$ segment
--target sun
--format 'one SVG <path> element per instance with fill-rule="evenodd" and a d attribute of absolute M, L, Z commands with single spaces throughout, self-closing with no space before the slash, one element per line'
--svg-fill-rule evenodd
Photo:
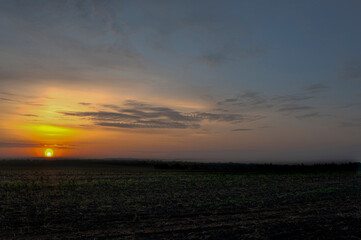
<path fill-rule="evenodd" d="M 54 153 L 54 151 L 50 148 L 46 149 L 44 152 L 44 156 L 48 158 L 49 158 L 53 157 Z"/>

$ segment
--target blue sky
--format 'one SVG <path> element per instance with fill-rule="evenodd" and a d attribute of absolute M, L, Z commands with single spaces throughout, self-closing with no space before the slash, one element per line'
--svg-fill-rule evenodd
<path fill-rule="evenodd" d="M 87 157 L 146 157 L 249 161 L 271 161 L 282 160 L 307 161 L 321 159 L 360 159 L 361 131 L 361 61 L 360 1 L 1 1 L 0 6 L 0 103 L 0 129 L 3 133 L 0 139 L 0 152 L 5 156 L 29 156 L 23 146 L 74 146 L 66 156 Z M 88 127 L 86 131 L 99 131 L 102 142 L 109 142 L 113 136 L 131 138 L 129 146 L 123 148 L 114 144 L 102 148 L 99 138 L 87 141 L 83 139 L 53 139 L 51 143 L 46 139 L 33 138 L 15 131 L 26 123 L 61 126 L 76 129 Z M 135 114 L 126 118 L 122 115 L 111 119 L 103 117 L 108 113 Z M 86 153 L 89 144 L 97 145 L 99 151 Z M 138 138 L 155 140 L 156 146 L 147 140 L 137 145 Z M 10 121 L 19 124 L 11 126 Z"/>

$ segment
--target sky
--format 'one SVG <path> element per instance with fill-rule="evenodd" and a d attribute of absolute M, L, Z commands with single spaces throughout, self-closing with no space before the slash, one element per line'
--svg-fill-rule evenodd
<path fill-rule="evenodd" d="M 42 157 L 46 148 L 54 150 L 54 157 L 71 158 L 133 158 L 239 162 L 292 162 L 361 160 L 361 13 L 361 1 L 337 1 L 280 1 L 227 1 L 223 0 L 173 1 L 111 1 L 105 0 L 73 1 L 2 0 L 0 7 L 0 158 Z"/>

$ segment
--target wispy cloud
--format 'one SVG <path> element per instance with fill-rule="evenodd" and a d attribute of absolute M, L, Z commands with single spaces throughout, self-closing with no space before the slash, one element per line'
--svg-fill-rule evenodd
<path fill-rule="evenodd" d="M 114 112 L 98 111 L 94 111 L 96 112 L 60 112 L 63 114 L 69 116 L 86 117 L 91 119 L 100 121 L 109 120 L 114 120 L 112 121 L 121 120 L 126 120 L 124 121 L 135 119 L 139 119 L 139 117 L 127 114 Z"/>
<path fill-rule="evenodd" d="M 224 100 L 218 102 L 218 105 L 231 105 L 244 108 L 253 108 L 251 109 L 258 108 L 269 108 L 273 107 L 273 105 L 268 98 L 261 93 L 260 92 L 252 91 L 244 91 L 243 93 L 239 95 L 234 98 L 228 98 Z"/>
<path fill-rule="evenodd" d="M 283 112 L 287 112 L 300 111 L 314 109 L 314 107 L 304 105 L 288 104 L 286 105 L 284 105 L 279 108 L 278 111 Z"/>
<path fill-rule="evenodd" d="M 1 20 L 9 23 L 1 26 L 2 33 L 6 31 L 6 39 L 16 39 L 20 41 L 6 41 L 8 54 L 21 56 L 21 61 L 11 58 L 2 61 L 2 68 L 0 68 L 0 79 L 9 82 L 39 82 L 46 81 L 50 78 L 52 82 L 81 82 L 85 80 L 89 82 L 89 78 L 83 74 L 86 68 L 88 72 L 93 70 L 99 73 L 99 69 L 110 69 L 116 71 L 120 69 L 136 69 L 140 72 L 142 68 L 142 57 L 129 39 L 130 33 L 124 21 L 122 11 L 122 3 L 114 1 L 110 2 L 96 1 L 79 1 L 75 2 L 69 1 L 62 2 L 40 1 L 34 1 L 30 4 L 25 4 L 20 1 L 2 4 L 0 10 Z M 8 29 L 18 29 L 15 31 L 8 31 Z M 56 52 L 55 57 L 51 54 Z M 33 61 L 36 54 L 36 61 Z"/>
<path fill-rule="evenodd" d="M 238 48 L 234 46 L 237 44 L 230 44 L 228 45 L 220 46 L 218 51 L 209 50 L 200 55 L 199 60 L 210 67 L 213 67 L 231 62 L 241 61 L 246 60 L 253 58 L 258 58 L 266 55 L 268 51 L 265 47 L 255 46 L 251 45 L 243 48 Z"/>
<path fill-rule="evenodd" d="M 0 142 L 0 148 L 31 148 L 42 147 L 42 145 L 40 144 L 29 143 L 13 142 Z"/>
<path fill-rule="evenodd" d="M 0 101 L 8 102 L 10 104 L 21 104 L 33 106 L 45 106 L 37 101 L 39 100 L 37 99 L 50 99 L 47 97 L 41 97 L 37 96 L 25 95 L 16 94 L 9 92 L 0 92 Z M 1 95 L 5 96 L 6 97 L 1 97 Z"/>
<path fill-rule="evenodd" d="M 361 60 L 359 59 L 354 59 L 344 63 L 341 67 L 339 71 L 339 78 L 342 80 L 349 80 L 347 81 L 354 80 L 361 80 Z"/>
<path fill-rule="evenodd" d="M 329 88 L 327 85 L 320 83 L 316 83 L 305 87 L 304 90 L 305 90 L 310 93 L 316 93 L 321 92 Z"/>
<path fill-rule="evenodd" d="M 319 84 L 315 84 L 308 87 L 307 94 L 303 92 L 292 94 L 286 94 L 280 95 L 268 96 L 260 92 L 252 91 L 245 91 L 241 94 L 235 97 L 231 98 L 227 98 L 218 102 L 217 105 L 221 107 L 226 112 L 228 107 L 234 107 L 248 110 L 249 111 L 253 111 L 259 109 L 270 111 L 282 112 L 288 115 L 293 115 L 298 119 L 302 119 L 314 117 L 320 117 L 322 114 L 318 112 L 315 112 L 316 107 L 312 106 L 312 100 L 316 97 L 310 93 L 315 93 L 322 90 L 326 88 L 326 86 Z M 314 110 L 311 113 L 310 110 Z"/>
<path fill-rule="evenodd" d="M 209 53 L 207 54 L 201 55 L 199 59 L 205 64 L 211 67 L 213 67 L 223 63 L 229 60 L 224 54 L 220 53 Z"/>
<path fill-rule="evenodd" d="M 180 122 L 169 122 L 161 120 L 151 120 L 147 121 L 138 121 L 134 123 L 121 123 L 115 122 L 117 123 L 111 122 L 104 122 L 96 123 L 96 125 L 109 127 L 126 128 L 148 128 L 155 129 L 159 128 L 176 129 L 194 128 L 198 128 L 201 126 L 198 124 L 187 124 Z"/>
<path fill-rule="evenodd" d="M 73 145 L 61 144 L 44 144 L 25 142 L 20 142 L 14 141 L 12 142 L 0 142 L 0 148 L 42 148 L 49 147 L 59 149 L 73 149 L 77 146 Z"/>
<path fill-rule="evenodd" d="M 14 100 L 7 98 L 0 97 L 0 101 L 6 101 L 10 102 L 14 101 Z"/>
<path fill-rule="evenodd" d="M 77 103 L 84 106 L 90 106 L 91 104 L 92 103 L 82 102 Z"/>
<path fill-rule="evenodd" d="M 234 129 L 230 131 L 236 132 L 251 131 L 255 129 L 247 128 L 236 128 L 238 129 Z"/>
<path fill-rule="evenodd" d="M 353 127 L 357 128 L 361 127 L 361 118 L 358 118 L 354 119 L 350 119 L 346 121 L 342 121 L 338 123 L 340 124 L 337 124 L 341 127 L 348 127 L 346 128 Z"/>
<path fill-rule="evenodd" d="M 278 95 L 274 96 L 271 100 L 282 103 L 294 102 L 298 102 L 308 100 L 313 98 L 313 96 L 299 95 L 293 94 L 295 95 Z"/>
<path fill-rule="evenodd" d="M 0 95 L 3 95 L 14 96 L 16 95 L 10 92 L 6 92 L 2 91 L 1 90 Z"/>
<path fill-rule="evenodd" d="M 345 108 L 344 109 L 356 107 L 359 107 L 361 104 L 360 102 L 353 102 L 349 103 L 343 104 L 337 107 L 341 108 Z"/>
<path fill-rule="evenodd" d="M 234 114 L 216 113 L 198 112 L 192 113 L 196 119 L 204 119 L 212 121 L 216 121 L 227 122 L 237 123 L 242 122 L 246 120 L 245 116 L 241 114 Z"/>
<path fill-rule="evenodd" d="M 320 114 L 322 113 L 316 112 L 311 112 L 313 113 L 308 113 L 300 115 L 297 115 L 296 118 L 299 119 L 314 118 L 324 117 L 325 115 Z"/>
<path fill-rule="evenodd" d="M 112 104 L 102 104 L 101 107 L 102 107 L 114 110 L 120 110 L 120 107 L 116 105 Z"/>
<path fill-rule="evenodd" d="M 153 105 L 148 103 L 140 102 L 133 100 L 126 100 L 122 106 L 112 105 L 101 105 L 99 106 L 108 107 L 114 111 L 84 111 L 86 112 L 77 111 L 59 112 L 63 115 L 68 116 L 73 116 L 82 118 L 86 118 L 93 121 L 95 125 L 101 126 L 123 128 L 172 128 L 176 129 L 195 128 L 200 128 L 202 121 L 206 120 L 211 121 L 224 122 L 232 124 L 245 122 L 255 121 L 263 117 L 259 116 L 251 116 L 237 113 L 201 112 L 181 112 L 171 108 Z"/>

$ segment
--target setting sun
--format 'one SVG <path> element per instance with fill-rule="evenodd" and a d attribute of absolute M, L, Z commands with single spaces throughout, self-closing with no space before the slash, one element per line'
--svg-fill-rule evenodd
<path fill-rule="evenodd" d="M 45 150 L 44 153 L 45 157 L 48 157 L 49 158 L 53 156 L 54 152 L 52 149 L 49 148 Z"/>

